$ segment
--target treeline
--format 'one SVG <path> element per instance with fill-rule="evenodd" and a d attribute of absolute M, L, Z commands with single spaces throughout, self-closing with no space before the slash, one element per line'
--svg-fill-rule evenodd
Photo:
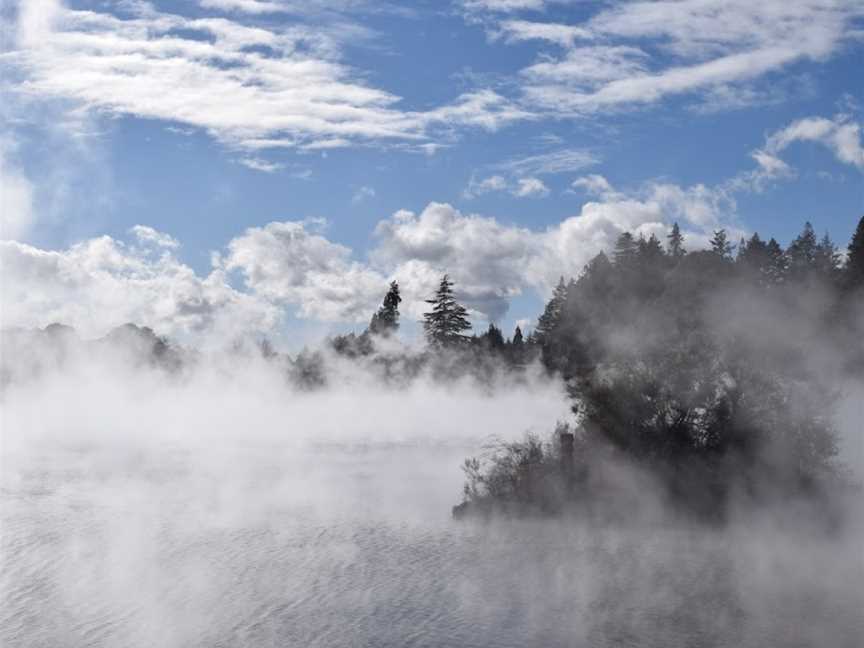
<path fill-rule="evenodd" d="M 599 253 L 576 279 L 561 279 L 539 320 L 531 341 L 539 348 L 543 365 L 566 379 L 578 425 L 573 429 L 576 469 L 562 486 L 560 468 L 563 457 L 557 442 L 531 437 L 520 443 L 503 444 L 484 461 L 467 461 L 466 501 L 477 506 L 519 503 L 553 509 L 608 490 L 609 484 L 598 485 L 598 465 L 611 458 L 644 468 L 662 482 L 664 495 L 680 506 L 707 514 L 721 514 L 732 496 L 757 499 L 819 493 L 838 481 L 837 438 L 832 412 L 844 379 L 864 376 L 864 221 L 860 220 L 844 261 L 828 235 L 818 238 L 809 222 L 785 250 L 773 238 L 766 242 L 757 234 L 733 246 L 722 229 L 715 233 L 709 250 L 690 252 L 676 224 L 664 245 L 657 239 L 621 234 L 610 254 Z"/>

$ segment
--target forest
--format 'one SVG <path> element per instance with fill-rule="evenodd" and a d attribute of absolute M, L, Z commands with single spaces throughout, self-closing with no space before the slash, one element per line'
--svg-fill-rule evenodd
<path fill-rule="evenodd" d="M 444 274 L 423 318 L 426 346 L 407 346 L 398 339 L 401 295 L 394 279 L 365 331 L 330 337 L 321 349 L 305 349 L 294 357 L 276 351 L 266 339 L 236 343 L 228 352 L 233 356 L 254 355 L 277 367 L 295 390 L 316 390 L 326 387 L 338 365 L 351 364 L 389 388 L 398 388 L 421 376 L 437 380 L 467 379 L 488 386 L 503 378 L 513 381 L 538 370 L 563 383 L 572 402 L 572 419 L 550 424 L 549 435 L 527 434 L 523 441 L 492 441 L 483 455 L 465 460 L 464 501 L 454 508 L 454 515 L 496 512 L 627 511 L 630 486 L 621 483 L 618 465 L 642 472 L 673 506 L 701 517 L 722 518 L 731 500 L 759 502 L 794 497 L 820 498 L 853 485 L 837 458 L 838 440 L 831 413 L 845 386 L 864 377 L 864 217 L 843 253 L 826 234 L 820 238 L 809 223 L 785 249 L 773 238 L 766 241 L 757 234 L 733 244 L 723 229 L 715 231 L 709 249 L 690 251 L 676 223 L 664 241 L 621 233 L 613 250 L 595 255 L 578 277 L 560 279 L 535 326 L 526 336 L 518 326 L 509 336 L 493 323 L 480 335 L 472 334 L 468 308 L 459 301 L 458 286 Z M 54 323 L 40 331 L 4 331 L 0 384 L 6 386 L 62 364 L 70 354 L 122 353 L 123 361 L 179 376 L 202 360 L 199 352 L 175 344 L 145 327 L 127 324 L 94 341 L 82 342 L 70 327 Z"/>

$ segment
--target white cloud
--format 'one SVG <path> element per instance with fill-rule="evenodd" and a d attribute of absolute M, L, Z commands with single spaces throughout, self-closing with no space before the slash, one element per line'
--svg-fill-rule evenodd
<path fill-rule="evenodd" d="M 543 181 L 535 177 L 525 177 L 517 178 L 513 181 L 509 181 L 500 175 L 494 175 L 483 179 L 477 180 L 475 176 L 471 177 L 468 185 L 463 192 L 463 197 L 469 200 L 491 192 L 508 192 L 512 195 L 519 198 L 536 197 L 546 197 L 550 191 Z"/>
<path fill-rule="evenodd" d="M 238 162 L 250 169 L 267 173 L 273 173 L 284 168 L 283 164 L 270 162 L 261 158 L 253 157 L 245 157 L 239 159 Z"/>
<path fill-rule="evenodd" d="M 606 5 L 582 23 L 573 24 L 505 19 L 495 24 L 494 12 L 491 17 L 490 35 L 511 42 L 526 40 L 546 41 L 564 49 L 562 53 L 540 55 L 538 61 L 522 70 L 524 102 L 538 112 L 579 115 L 613 107 L 622 108 L 658 102 L 668 96 L 685 94 L 704 95 L 709 105 L 740 107 L 748 102 L 764 103 L 775 99 L 748 84 L 800 61 L 822 62 L 861 36 L 856 22 L 864 15 L 864 5 L 854 0 L 764 0 L 755 3 L 748 0 L 643 0 Z"/>
<path fill-rule="evenodd" d="M 15 148 L 11 141 L 5 140 L 0 140 L 0 239 L 13 239 L 22 238 L 27 235 L 35 221 L 34 204 L 34 189 L 32 184 L 20 168 L 10 160 L 9 152 Z"/>
<path fill-rule="evenodd" d="M 761 155 L 778 154 L 795 142 L 815 142 L 826 146 L 840 162 L 855 166 L 864 172 L 864 149 L 862 145 L 860 125 L 843 116 L 839 116 L 833 119 L 818 117 L 810 117 L 798 120 L 769 136 L 766 141 L 765 151 Z"/>
<path fill-rule="evenodd" d="M 549 190 L 543 181 L 535 177 L 529 177 L 525 178 L 518 178 L 516 187 L 511 192 L 518 197 L 543 197 L 549 195 Z"/>
<path fill-rule="evenodd" d="M 498 191 L 505 191 L 508 186 L 507 180 L 503 176 L 497 175 L 478 180 L 473 176 L 469 179 L 469 184 L 463 192 L 463 197 L 470 199 L 488 193 Z"/>
<path fill-rule="evenodd" d="M 373 187 L 365 186 L 360 186 L 357 190 L 352 197 L 351 203 L 358 204 L 367 200 L 375 197 L 376 193 Z"/>
<path fill-rule="evenodd" d="M 480 12 L 486 11 L 493 12 L 510 13 L 519 11 L 530 10 L 543 10 L 547 4 L 547 0 L 462 0 L 461 4 L 467 11 Z"/>
<path fill-rule="evenodd" d="M 564 149 L 556 151 L 524 157 L 512 158 L 496 165 L 496 168 L 520 175 L 546 175 L 575 172 L 583 168 L 597 164 L 599 160 L 595 155 L 588 151 L 580 149 Z"/>
<path fill-rule="evenodd" d="M 97 336 L 116 326 L 129 322 L 150 326 L 159 333 L 182 337 L 186 335 L 227 339 L 239 333 L 269 330 L 279 321 L 279 311 L 265 301 L 232 289 L 219 269 L 203 278 L 178 260 L 170 251 L 172 239 L 147 227 L 140 227 L 135 232 L 138 238 L 161 246 L 162 253 L 154 254 L 152 249 L 133 247 L 107 236 L 88 240 L 61 251 L 47 251 L 13 241 L 0 242 L 0 268 L 2 276 L 0 299 L 3 326 L 43 327 L 53 322 L 62 322 L 75 326 L 84 336 Z"/>
<path fill-rule="evenodd" d="M 229 242 L 226 254 L 218 260 L 217 267 L 228 272 L 239 272 L 250 292 L 275 303 L 296 306 L 300 317 L 332 321 L 363 321 L 369 317 L 371 307 L 381 296 L 382 287 L 386 287 L 387 278 L 365 265 L 351 260 L 351 249 L 309 231 L 303 222 L 273 222 L 263 227 L 248 228 L 245 233 Z"/>
<path fill-rule="evenodd" d="M 527 291 L 546 296 L 560 275 L 577 276 L 587 261 L 601 250 L 610 250 L 621 231 L 663 236 L 673 218 L 681 221 L 691 249 L 707 243 L 711 229 L 724 223 L 728 214 L 721 194 L 701 186 L 683 188 L 668 184 L 650 184 L 629 195 L 611 189 L 607 197 L 584 204 L 579 213 L 541 231 L 507 224 L 492 217 L 463 213 L 447 204 L 431 203 L 418 214 L 402 210 L 379 222 L 375 229 L 376 242 L 367 260 L 355 259 L 351 249 L 325 238 L 319 221 L 274 222 L 262 227 L 253 227 L 229 241 L 224 251 L 213 253 L 213 270 L 202 277 L 175 256 L 179 241 L 143 224 L 131 229 L 135 245 L 105 236 L 87 240 L 60 251 L 44 250 L 13 241 L 0 243 L 0 312 L 3 326 L 44 326 L 56 320 L 73 325 L 86 336 L 100 335 L 110 328 L 129 321 L 153 327 L 157 332 L 181 337 L 192 334 L 228 339 L 244 332 L 268 331 L 279 325 L 284 308 L 307 320 L 365 323 L 379 303 L 389 281 L 397 278 L 403 290 L 405 315 L 419 319 L 442 274 L 448 271 L 456 282 L 459 296 L 478 317 L 499 321 L 508 310 L 510 299 Z M 231 286 L 235 275 L 243 289 Z M 734 238 L 740 230 L 729 229 Z"/>
<path fill-rule="evenodd" d="M 130 231 L 137 239 L 141 244 L 148 245 L 153 245 L 159 247 L 171 249 L 179 248 L 180 245 L 178 240 L 165 233 L 158 231 L 151 227 L 138 224 L 132 227 Z"/>
<path fill-rule="evenodd" d="M 612 186 L 604 176 L 597 174 L 591 174 L 578 178 L 572 183 L 572 187 L 581 189 L 590 195 L 594 196 L 598 196 L 606 198 L 615 198 L 619 196 Z"/>
<path fill-rule="evenodd" d="M 118 15 L 105 11 L 68 9 L 58 0 L 42 0 L 23 4 L 18 16 L 13 47 L 0 62 L 15 82 L 7 86 L 18 101 L 55 100 L 76 110 L 162 120 L 177 128 L 200 128 L 235 149 L 255 150 L 276 147 L 312 150 L 361 145 L 431 144 L 436 137 L 453 138 L 460 128 L 495 130 L 515 121 L 532 118 L 532 113 L 490 89 L 475 89 L 426 112 L 400 109 L 401 98 L 366 82 L 364 73 L 342 62 L 342 50 L 346 42 L 356 45 L 373 38 L 373 33 L 360 25 L 332 18 L 314 23 L 241 22 L 243 16 L 194 18 L 161 12 L 144 3 L 126 3 Z M 304 8 L 302 3 L 279 3 L 256 0 L 207 0 L 203 6 L 242 13 L 276 11 L 326 13 L 327 2 Z M 277 165 L 249 156 L 239 162 L 262 171 L 274 171 Z M 388 10 L 370 5 L 369 11 Z"/>
<path fill-rule="evenodd" d="M 560 24 L 535 22 L 524 20 L 506 20 L 499 25 L 499 32 L 492 34 L 496 37 L 500 36 L 511 42 L 534 40 L 548 41 L 565 47 L 572 46 L 577 40 L 594 38 L 589 30 L 577 26 Z"/>

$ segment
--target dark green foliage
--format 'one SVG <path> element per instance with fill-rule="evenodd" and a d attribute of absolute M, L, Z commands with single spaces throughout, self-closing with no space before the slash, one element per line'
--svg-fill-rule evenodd
<path fill-rule="evenodd" d="M 456 301 L 453 291 L 453 284 L 448 275 L 445 274 L 434 297 L 425 301 L 433 307 L 429 312 L 425 313 L 423 325 L 428 343 L 434 347 L 451 347 L 465 343 L 468 339 L 464 332 L 471 329 L 466 308 Z"/>
<path fill-rule="evenodd" d="M 864 287 L 864 216 L 859 221 L 848 248 L 847 261 L 845 268 L 845 282 L 847 286 L 857 288 Z"/>
<path fill-rule="evenodd" d="M 684 238 L 680 231 L 679 224 L 675 222 L 669 235 L 667 236 L 668 244 L 667 244 L 669 255 L 675 259 L 678 259 L 686 254 L 686 250 L 684 247 Z"/>
<path fill-rule="evenodd" d="M 370 334 L 387 337 L 397 332 L 399 327 L 399 305 L 402 300 L 399 290 L 398 284 L 394 279 L 391 283 L 388 291 L 384 298 L 382 305 L 372 318 L 368 330 Z"/>
<path fill-rule="evenodd" d="M 727 234 L 724 228 L 714 231 L 713 237 L 710 242 L 711 250 L 713 253 L 726 260 L 731 259 L 735 246 L 729 243 Z"/>
<path fill-rule="evenodd" d="M 831 415 L 836 396 L 812 364 L 813 333 L 824 332 L 826 345 L 854 339 L 857 323 L 854 299 L 844 302 L 840 293 L 837 249 L 827 236 L 818 242 L 808 224 L 786 254 L 774 238 L 765 243 L 757 234 L 742 242 L 735 263 L 724 230 L 716 231 L 711 251 L 664 255 L 657 240 L 621 235 L 616 242 L 614 263 L 602 254 L 591 260 L 577 281 L 559 282 L 540 320 L 536 337 L 546 368 L 566 378 L 582 430 L 583 450 L 607 448 L 648 470 L 666 486 L 668 496 L 686 508 L 708 514 L 720 514 L 732 492 L 759 498 L 817 491 L 835 479 L 837 444 Z M 549 447 L 529 439 L 516 445 L 504 445 L 486 464 L 469 463 L 469 501 L 479 487 L 481 498 L 518 499 L 525 496 L 524 474 L 542 475 L 549 464 Z M 850 372 L 861 362 L 849 360 Z"/>

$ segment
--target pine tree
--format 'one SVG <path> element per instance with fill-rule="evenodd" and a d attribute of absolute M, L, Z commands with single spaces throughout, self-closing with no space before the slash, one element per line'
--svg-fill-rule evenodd
<path fill-rule="evenodd" d="M 631 233 L 627 232 L 623 232 L 619 236 L 616 241 L 613 258 L 616 266 L 624 268 L 632 266 L 638 251 L 638 244 Z"/>
<path fill-rule="evenodd" d="M 827 231 L 816 247 L 814 263 L 815 269 L 825 277 L 831 279 L 835 278 L 839 269 L 840 256 L 836 248 Z"/>
<path fill-rule="evenodd" d="M 521 348 L 524 342 L 523 335 L 521 328 L 517 325 L 515 329 L 514 334 L 512 340 L 512 344 L 514 348 L 517 347 Z"/>
<path fill-rule="evenodd" d="M 726 231 L 725 229 L 721 229 L 714 231 L 714 235 L 710 243 L 712 252 L 724 259 L 731 259 L 735 246 L 729 243 Z"/>
<path fill-rule="evenodd" d="M 450 280 L 449 276 L 445 274 L 434 297 L 425 301 L 432 306 L 432 310 L 424 314 L 424 330 L 429 344 L 436 347 L 451 346 L 462 343 L 469 338 L 462 333 L 472 328 L 467 316 L 467 309 L 456 301 L 453 292 L 453 284 Z"/>
<path fill-rule="evenodd" d="M 394 279 L 391 283 L 388 291 L 384 298 L 382 305 L 372 318 L 369 327 L 369 333 L 386 337 L 396 332 L 399 326 L 399 304 L 402 300 L 399 290 L 398 284 Z"/>
<path fill-rule="evenodd" d="M 552 297 L 545 307 L 543 314 L 539 317 L 537 326 L 534 333 L 541 344 L 547 343 L 560 320 L 563 306 L 566 299 L 567 291 L 567 286 L 562 275 L 553 293 Z"/>
<path fill-rule="evenodd" d="M 787 257 L 779 243 L 772 237 L 767 244 L 766 248 L 768 259 L 768 263 L 763 274 L 769 283 L 778 284 L 785 280 L 788 269 L 788 264 Z"/>
<path fill-rule="evenodd" d="M 684 238 L 680 231 L 679 225 L 676 221 L 673 225 L 671 232 L 667 237 L 668 241 L 668 251 L 670 256 L 677 259 L 682 257 L 687 253 L 683 245 Z"/>
<path fill-rule="evenodd" d="M 846 284 L 851 287 L 860 287 L 864 286 L 864 217 L 862 217 L 859 222 L 848 247 L 848 253 L 847 260 L 844 271 Z"/>
<path fill-rule="evenodd" d="M 500 329 L 494 323 L 490 323 L 487 332 L 482 337 L 482 339 L 489 349 L 494 350 L 500 350 L 504 348 L 505 344 L 503 335 Z"/>
<path fill-rule="evenodd" d="M 788 260 L 789 270 L 793 277 L 798 278 L 802 278 L 816 267 L 816 261 L 818 244 L 815 232 L 810 222 L 806 222 L 801 234 L 789 245 L 786 253 Z"/>

